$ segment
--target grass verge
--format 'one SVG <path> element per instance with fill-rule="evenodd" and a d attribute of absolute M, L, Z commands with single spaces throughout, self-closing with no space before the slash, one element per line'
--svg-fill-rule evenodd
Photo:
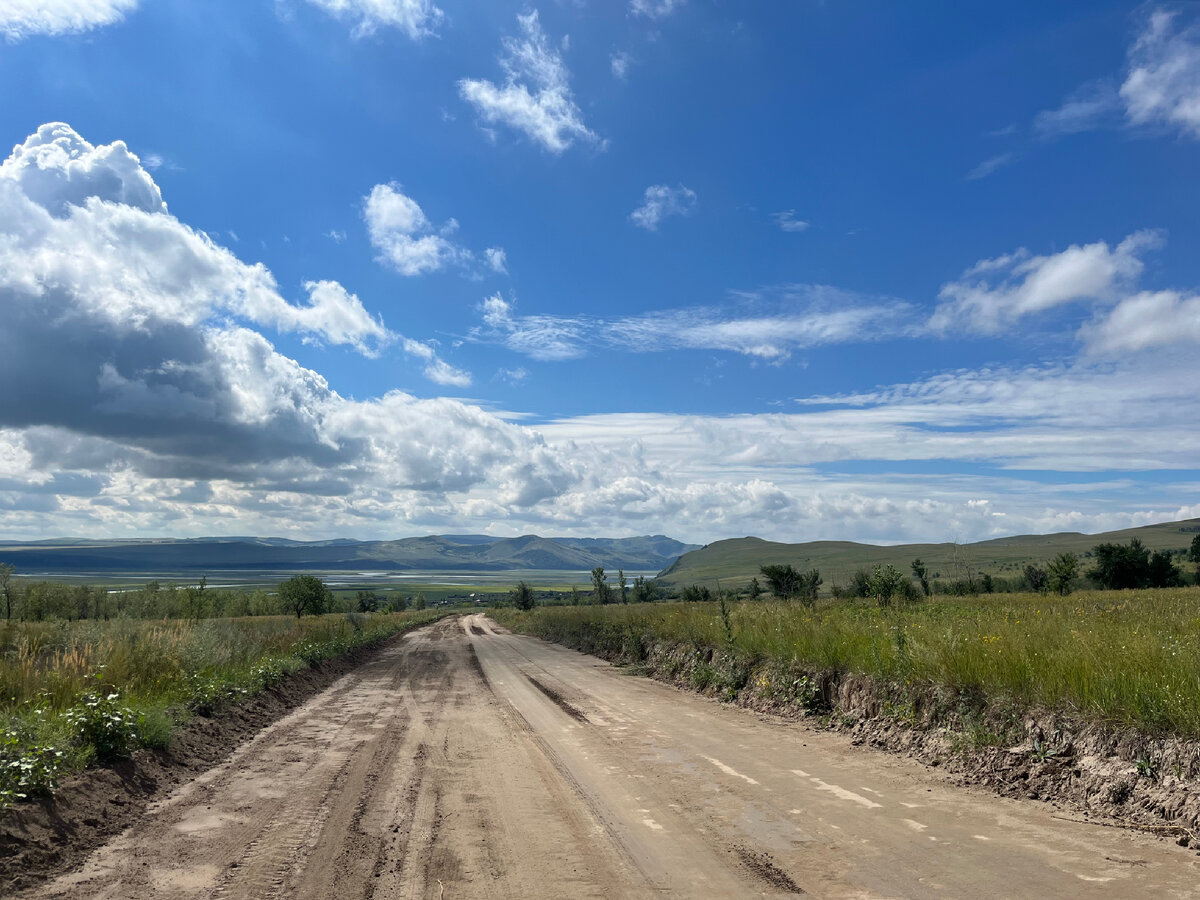
<path fill-rule="evenodd" d="M 274 685 L 288 674 L 441 618 L 446 612 L 428 611 L 369 615 L 332 615 L 306 618 L 274 617 L 149 622 L 136 620 L 86 621 L 71 623 L 16 623 L 0 626 L 0 806 L 52 791 L 62 775 L 129 754 L 139 747 L 166 747 L 175 728 L 195 716 L 209 716 L 225 705 Z"/>
<path fill-rule="evenodd" d="M 694 687 L 732 699 L 748 687 L 765 695 L 794 693 L 799 704 L 814 701 L 814 675 L 864 675 L 892 689 L 889 702 L 902 709 L 907 699 L 943 691 L 957 698 L 972 698 L 972 707 L 1056 710 L 1081 721 L 1131 728 L 1152 735 L 1200 738 L 1200 587 L 1122 592 L 1082 592 L 1063 598 L 1032 594 L 933 601 L 891 608 L 851 604 L 804 606 L 773 603 L 733 603 L 723 617 L 718 604 L 652 604 L 493 610 L 491 614 L 511 628 L 614 660 L 641 663 L 653 647 L 676 645 Z"/>

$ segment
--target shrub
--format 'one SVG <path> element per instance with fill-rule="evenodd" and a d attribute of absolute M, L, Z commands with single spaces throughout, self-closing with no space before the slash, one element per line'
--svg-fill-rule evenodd
<path fill-rule="evenodd" d="M 77 743 L 94 751 L 96 759 L 103 761 L 126 755 L 138 745 L 138 716 L 131 708 L 120 706 L 120 695 L 116 692 L 103 692 L 98 684 L 96 689 L 87 691 L 79 697 L 79 702 L 65 713 L 65 719 Z"/>
<path fill-rule="evenodd" d="M 0 806 L 6 806 L 17 800 L 51 792 L 57 785 L 57 778 L 62 766 L 63 752 L 51 746 L 27 745 L 18 732 L 10 730 L 0 734 Z"/>

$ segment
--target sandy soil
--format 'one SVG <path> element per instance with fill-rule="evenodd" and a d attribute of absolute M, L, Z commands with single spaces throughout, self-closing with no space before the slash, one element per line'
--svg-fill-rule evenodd
<path fill-rule="evenodd" d="M 1200 897 L 1200 858 L 1176 846 L 1139 834 L 1060 820 L 1045 806 L 963 789 L 913 762 L 853 748 L 845 737 L 760 718 L 615 669 L 600 660 L 501 630 L 483 616 L 447 620 L 409 635 L 249 741 L 223 763 L 151 806 L 142 820 L 91 855 L 81 868 L 20 896 L 46 898 L 374 898 L 748 896 L 887 897 Z"/>

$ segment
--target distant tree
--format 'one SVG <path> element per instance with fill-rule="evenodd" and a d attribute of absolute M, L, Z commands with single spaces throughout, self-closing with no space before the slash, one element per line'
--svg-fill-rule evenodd
<path fill-rule="evenodd" d="M 1188 559 L 1197 566 L 1195 576 L 1197 584 L 1200 584 L 1200 533 L 1193 538 L 1188 555 Z"/>
<path fill-rule="evenodd" d="M 1150 553 L 1136 537 L 1127 545 L 1108 543 L 1097 545 L 1093 550 L 1096 565 L 1087 574 L 1101 587 L 1107 589 L 1131 589 L 1149 586 L 1150 580 Z"/>
<path fill-rule="evenodd" d="M 854 597 L 861 598 L 867 598 L 872 596 L 872 574 L 864 569 L 859 569 L 854 572 L 851 580 L 850 591 Z"/>
<path fill-rule="evenodd" d="M 875 596 L 878 606 L 887 606 L 891 604 L 892 598 L 902 591 L 905 578 L 901 572 L 891 565 L 884 567 L 876 565 L 870 582 L 871 595 Z"/>
<path fill-rule="evenodd" d="M 522 580 L 510 592 L 510 597 L 514 606 L 519 609 L 524 610 L 529 610 L 534 608 L 536 604 L 536 600 L 532 589 Z"/>
<path fill-rule="evenodd" d="M 803 576 L 790 564 L 784 565 L 769 565 L 760 567 L 760 572 L 764 577 L 771 592 L 778 599 L 789 601 L 801 593 L 803 586 Z"/>
<path fill-rule="evenodd" d="M 662 588 L 655 579 L 648 580 L 643 576 L 636 576 L 632 590 L 633 602 L 638 603 L 650 603 L 655 602 L 662 596 Z"/>
<path fill-rule="evenodd" d="M 424 594 L 419 592 L 414 596 L 412 607 L 415 610 L 425 610 L 427 607 L 427 600 Z"/>
<path fill-rule="evenodd" d="M 298 619 L 304 614 L 320 614 L 325 611 L 332 599 L 332 591 L 318 578 L 311 575 L 296 575 L 281 583 L 278 589 L 278 593 L 281 604 L 284 608 L 295 613 Z"/>
<path fill-rule="evenodd" d="M 693 584 L 683 589 L 679 598 L 685 602 L 707 602 L 713 599 L 711 590 L 706 586 Z"/>
<path fill-rule="evenodd" d="M 1073 553 L 1064 551 L 1054 558 L 1047 566 L 1046 574 L 1049 589 L 1062 596 L 1066 596 L 1070 594 L 1078 577 L 1079 563 L 1078 557 Z"/>
<path fill-rule="evenodd" d="M 992 574 L 985 573 L 981 576 L 980 583 L 981 590 L 985 594 L 990 594 L 994 592 L 995 588 L 995 584 Z"/>
<path fill-rule="evenodd" d="M 619 569 L 618 574 L 618 586 L 622 605 L 628 603 L 628 586 L 626 577 L 623 569 Z"/>
<path fill-rule="evenodd" d="M 757 600 L 762 593 L 762 589 L 758 580 L 757 577 L 752 577 L 748 587 L 748 596 L 751 601 Z"/>
<path fill-rule="evenodd" d="M 1049 578 L 1046 570 L 1034 564 L 1026 564 L 1023 574 L 1025 582 L 1029 590 L 1040 593 L 1045 593 L 1049 588 Z"/>
<path fill-rule="evenodd" d="M 3 595 L 5 604 L 6 621 L 11 621 L 13 600 L 13 593 L 11 580 L 14 572 L 14 565 L 3 562 L 0 566 L 0 591 Z"/>
<path fill-rule="evenodd" d="M 380 597 L 372 590 L 359 590 L 356 594 L 357 611 L 364 613 L 374 612 L 379 608 L 380 602 Z"/>
<path fill-rule="evenodd" d="M 184 590 L 184 599 L 187 617 L 188 619 L 197 620 L 203 616 L 205 608 L 205 593 L 207 581 L 206 576 L 202 576 L 197 586 L 187 586 Z"/>
<path fill-rule="evenodd" d="M 607 604 L 611 602 L 611 588 L 607 582 L 607 577 L 603 567 L 596 567 L 591 572 L 594 596 L 594 602 L 601 604 Z"/>
<path fill-rule="evenodd" d="M 1160 588 L 1181 586 L 1183 582 L 1181 571 L 1174 564 L 1168 551 L 1154 551 L 1149 560 L 1147 578 L 1149 587 Z"/>
<path fill-rule="evenodd" d="M 930 597 L 932 593 L 929 579 L 929 575 L 927 567 L 920 558 L 915 558 L 911 564 L 912 574 L 918 581 L 925 597 Z"/>
<path fill-rule="evenodd" d="M 802 601 L 806 606 L 813 606 L 818 596 L 818 590 L 823 581 L 818 569 L 814 568 L 802 574 L 800 578 L 800 587 L 799 594 Z"/>

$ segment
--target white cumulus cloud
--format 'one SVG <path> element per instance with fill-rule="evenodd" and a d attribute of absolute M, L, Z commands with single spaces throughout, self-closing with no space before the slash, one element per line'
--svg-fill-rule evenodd
<path fill-rule="evenodd" d="M 1082 330 L 1082 334 L 1090 350 L 1097 354 L 1117 356 L 1181 344 L 1200 345 L 1200 296 L 1186 296 L 1176 291 L 1144 291 L 1125 298 Z"/>
<path fill-rule="evenodd" d="M 1021 318 L 1073 302 L 1105 300 L 1115 301 L 1121 290 L 1134 282 L 1144 267 L 1139 255 L 1161 243 L 1161 235 L 1152 231 L 1141 231 L 1130 235 L 1114 247 L 1102 241 L 1084 245 L 1072 245 L 1062 252 L 1046 256 L 1033 256 L 1025 248 L 998 258 L 982 260 L 966 271 L 960 279 L 944 285 L 939 294 L 940 303 L 930 321 L 930 329 L 943 333 L 953 330 L 999 333 L 1011 327 Z"/>
<path fill-rule="evenodd" d="M 433 226 L 418 203 L 404 192 L 398 183 L 377 184 L 363 200 L 363 214 L 371 244 L 379 253 L 378 260 L 404 276 L 413 276 L 434 272 L 453 266 L 475 270 L 473 274 L 478 277 L 480 264 L 474 253 L 450 239 L 459 229 L 459 222 L 451 217 L 438 229 Z M 506 272 L 506 253 L 502 248 L 494 247 L 484 250 L 484 263 L 489 270 L 499 273 Z"/>
<path fill-rule="evenodd" d="M 598 144 L 601 140 L 584 123 L 569 86 L 569 73 L 559 52 L 550 45 L 541 27 L 537 11 L 518 16 L 521 36 L 503 38 L 504 54 L 499 61 L 507 76 L 504 84 L 498 85 L 488 80 L 464 78 L 459 81 L 459 91 L 463 99 L 472 104 L 485 122 L 503 124 L 522 132 L 551 153 L 561 153 L 578 140 Z"/>

